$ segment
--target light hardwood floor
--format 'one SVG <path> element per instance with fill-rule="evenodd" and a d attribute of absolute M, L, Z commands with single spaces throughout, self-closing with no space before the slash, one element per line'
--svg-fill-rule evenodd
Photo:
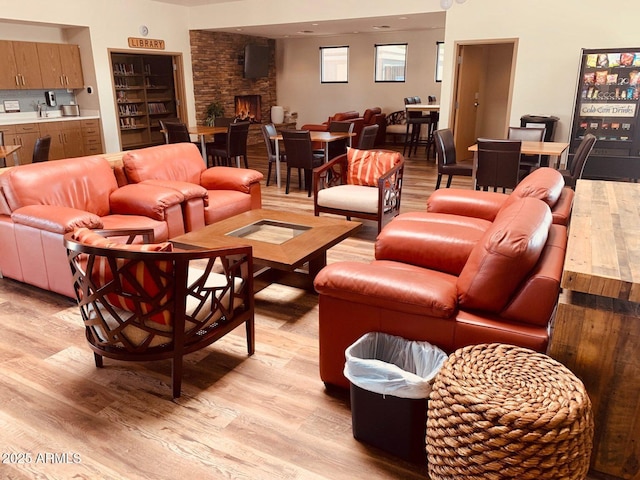
<path fill-rule="evenodd" d="M 240 328 L 209 348 L 186 357 L 182 397 L 173 402 L 170 397 L 170 365 L 168 361 L 136 364 L 105 360 L 105 369 L 96 369 L 85 341 L 77 308 L 71 300 L 3 278 L 0 282 L 0 439 L 0 478 L 5 479 L 265 479 L 425 479 L 427 467 L 407 463 L 355 440 L 352 435 L 348 393 L 326 391 L 318 375 L 317 296 L 297 289 L 273 285 L 256 294 L 256 354 L 247 358 L 244 331 Z M 422 210 L 435 184 L 435 166 L 423 156 L 407 159 L 403 197 L 403 211 Z M 366 261 L 372 258 L 376 227 L 369 222 L 355 235 L 329 251 L 328 263 L 344 260 Z M 297 180 L 289 196 L 273 185 L 263 188 L 264 207 L 312 213 L 312 200 L 297 189 Z M 266 173 L 266 156 L 263 147 L 251 147 L 250 166 Z M 469 188 L 469 179 L 454 179 L 454 186 Z"/>

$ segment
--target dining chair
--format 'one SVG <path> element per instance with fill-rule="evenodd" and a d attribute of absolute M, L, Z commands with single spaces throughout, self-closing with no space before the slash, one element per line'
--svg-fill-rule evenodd
<path fill-rule="evenodd" d="M 216 147 L 215 141 L 208 153 L 212 159 L 212 164 L 231 166 L 233 165 L 233 160 L 239 157 L 243 158 L 244 167 L 248 169 L 247 146 L 247 142 L 250 123 L 249 121 L 231 123 L 228 128 L 225 145 L 221 147 Z"/>
<path fill-rule="evenodd" d="M 455 144 L 453 134 L 451 129 L 442 129 L 434 132 L 434 140 L 436 152 L 438 170 L 438 174 L 435 189 L 439 189 L 443 175 L 448 175 L 446 188 L 450 187 L 453 175 L 472 177 L 473 171 L 473 159 L 464 160 L 457 162 Z"/>
<path fill-rule="evenodd" d="M 360 150 L 369 150 L 374 148 L 375 142 L 379 128 L 381 128 L 377 124 L 373 125 L 369 125 L 364 127 L 361 135 L 359 143 L 357 148 Z"/>
<path fill-rule="evenodd" d="M 271 123 L 261 125 L 261 129 L 267 150 L 268 160 L 268 169 L 266 185 L 269 186 L 270 182 L 270 178 L 272 170 L 272 166 L 276 161 L 275 145 L 275 141 L 270 138 L 277 135 L 277 130 L 275 124 Z M 279 152 L 280 158 L 280 162 L 286 162 L 286 157 L 285 152 L 281 151 Z"/>
<path fill-rule="evenodd" d="M 423 115 L 423 113 L 419 111 L 410 111 L 406 110 L 406 126 L 405 141 L 403 151 L 404 156 L 407 152 L 408 147 L 408 157 L 411 157 L 412 150 L 415 154 L 420 143 L 420 138 L 422 126 L 431 124 L 431 115 Z M 406 97 L 404 100 L 405 105 L 420 104 L 420 97 L 415 96 L 413 97 Z"/>
<path fill-rule="evenodd" d="M 567 169 L 559 170 L 562 174 L 565 181 L 565 185 L 575 190 L 576 183 L 578 179 L 582 178 L 583 172 L 588 158 L 591 153 L 596 142 L 596 137 L 592 134 L 585 134 L 574 155 L 569 158 Z"/>
<path fill-rule="evenodd" d="M 37 139 L 34 148 L 32 160 L 32 163 L 45 162 L 49 160 L 49 155 L 51 143 L 51 135 L 47 135 Z"/>
<path fill-rule="evenodd" d="M 311 140 L 310 132 L 307 130 L 283 130 L 282 133 L 287 159 L 286 194 L 289 194 L 291 169 L 296 168 L 304 171 L 304 180 L 308 195 L 311 196 L 312 186 L 312 173 L 314 168 L 323 164 L 325 154 L 314 152 Z M 301 189 L 301 179 L 299 173 L 299 185 Z"/>
<path fill-rule="evenodd" d="M 331 159 L 346 152 L 347 147 L 352 147 L 352 138 L 349 137 L 344 139 L 334 141 L 328 143 L 328 158 Z M 329 125 L 329 133 L 353 133 L 355 125 L 352 121 L 331 121 Z M 323 150 L 319 150 L 315 149 L 316 153 L 324 152 Z"/>
<path fill-rule="evenodd" d="M 530 141 L 540 142 L 544 141 L 546 130 L 544 127 L 509 127 L 507 139 L 513 140 Z M 529 174 L 533 170 L 541 166 L 541 155 L 528 155 L 522 154 L 520 160 L 521 178 Z"/>
<path fill-rule="evenodd" d="M 170 123 L 182 123 L 179 118 L 175 117 L 170 117 L 162 119 L 158 121 L 165 139 L 165 144 L 166 144 L 170 143 L 168 137 L 168 133 L 166 125 Z"/>
<path fill-rule="evenodd" d="M 505 140 L 478 138 L 478 145 L 476 174 L 476 189 L 482 189 L 486 191 L 492 186 L 495 192 L 500 187 L 504 193 L 508 189 L 512 189 L 516 187 L 519 182 L 521 144 L 521 140 Z"/>

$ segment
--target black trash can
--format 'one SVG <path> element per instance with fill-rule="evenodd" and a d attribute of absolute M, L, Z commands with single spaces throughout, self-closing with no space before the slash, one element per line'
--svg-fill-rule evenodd
<path fill-rule="evenodd" d="M 559 117 L 548 115 L 535 115 L 529 114 L 522 116 L 520 126 L 523 127 L 537 127 L 544 126 L 546 129 L 544 139 L 547 142 L 552 142 L 554 138 Z M 541 166 L 549 166 L 549 156 L 541 156 Z"/>
<path fill-rule="evenodd" d="M 354 438 L 411 462 L 425 464 L 427 459 L 425 445 L 428 398 L 434 378 L 448 356 L 443 351 L 427 342 L 410 341 L 400 337 L 374 332 L 363 336 L 346 350 L 345 376 L 350 380 L 352 427 Z"/>

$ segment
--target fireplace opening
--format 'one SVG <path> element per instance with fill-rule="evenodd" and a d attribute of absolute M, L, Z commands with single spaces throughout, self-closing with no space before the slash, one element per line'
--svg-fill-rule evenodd
<path fill-rule="evenodd" d="M 252 123 L 261 123 L 261 95 L 244 95 L 240 96 L 235 96 L 235 118 L 244 121 L 248 120 Z"/>

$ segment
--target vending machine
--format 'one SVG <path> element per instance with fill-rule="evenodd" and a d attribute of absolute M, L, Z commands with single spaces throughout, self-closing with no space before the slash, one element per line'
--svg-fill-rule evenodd
<path fill-rule="evenodd" d="M 583 178 L 626 179 L 637 180 L 640 176 L 640 129 L 639 120 L 640 106 L 640 48 L 621 48 L 617 49 L 583 49 L 581 55 L 581 64 L 570 141 L 570 153 L 574 153 L 586 133 L 591 133 L 596 136 L 597 141 L 585 167 Z"/>

